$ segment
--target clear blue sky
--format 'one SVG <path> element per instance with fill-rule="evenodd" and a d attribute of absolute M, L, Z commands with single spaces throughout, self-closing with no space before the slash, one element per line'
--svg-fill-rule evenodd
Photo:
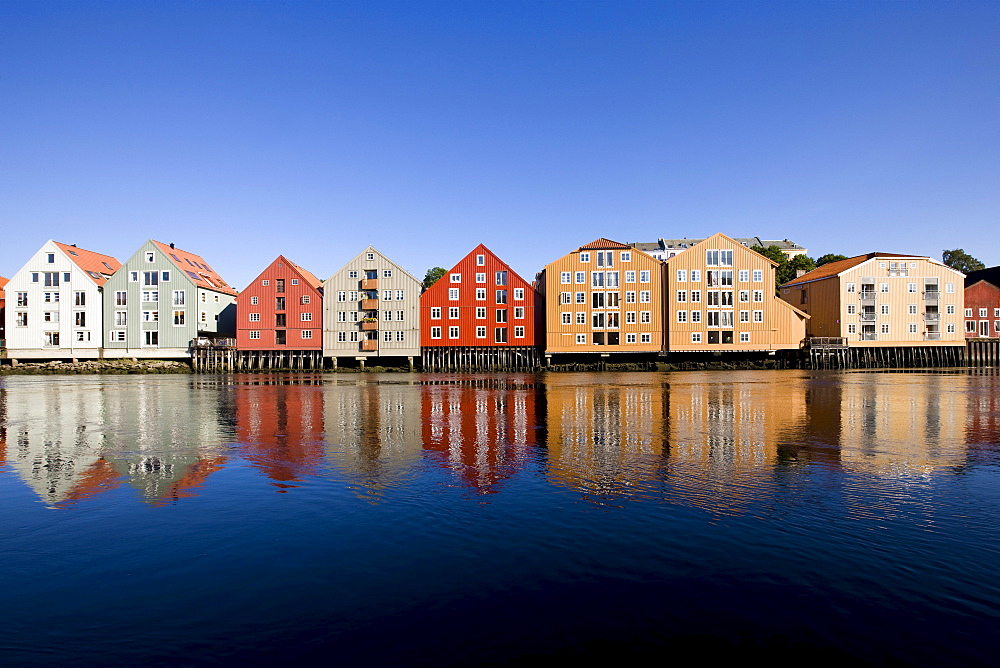
<path fill-rule="evenodd" d="M 991 266 L 1000 264 L 1000 2 L 399 2 L 4 2 L 0 9 L 0 274 L 10 276 L 48 237 L 125 259 L 149 237 L 198 253 L 240 289 L 281 252 L 325 279 L 371 242 L 420 278 L 431 265 L 451 266 L 482 241 L 527 278 L 576 246 L 604 236 L 624 242 L 723 233 L 797 240 L 817 256 L 831 251 L 851 255 L 876 250 L 939 256 L 945 248 L 961 247 Z"/>

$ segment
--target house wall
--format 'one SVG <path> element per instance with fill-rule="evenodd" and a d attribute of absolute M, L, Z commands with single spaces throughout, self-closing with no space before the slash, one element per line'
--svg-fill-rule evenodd
<path fill-rule="evenodd" d="M 11 279 L 6 288 L 9 305 L 8 312 L 7 342 L 10 358 L 51 358 L 98 357 L 102 342 L 103 320 L 102 296 L 97 284 L 55 244 L 50 241 L 45 243 Z M 45 286 L 45 273 L 58 275 L 58 285 Z M 77 305 L 76 293 L 83 293 L 83 305 Z M 20 326 L 21 314 L 26 314 L 27 326 Z M 51 344 L 53 334 L 58 335 L 58 344 Z M 82 317 L 82 325 L 78 325 L 77 317 Z M 51 253 L 54 262 L 47 262 Z M 23 306 L 25 296 L 28 304 Z"/>
<path fill-rule="evenodd" d="M 237 296 L 237 348 L 242 350 L 322 350 L 323 312 L 322 293 L 285 258 L 280 257 L 275 260 Z M 279 330 L 285 332 L 285 344 L 278 344 L 276 334 Z M 284 315 L 286 325 L 279 327 L 276 320 L 278 315 Z"/>
<path fill-rule="evenodd" d="M 539 299 L 533 287 L 484 246 L 480 245 L 454 266 L 451 270 L 420 296 L 421 343 L 425 347 L 472 346 L 534 346 L 536 333 L 536 309 Z M 498 279 L 499 272 L 506 272 L 506 279 Z"/>
<path fill-rule="evenodd" d="M 660 352 L 664 347 L 661 263 L 647 253 L 618 244 L 600 249 L 577 249 L 546 266 L 539 278 L 544 285 L 546 353 L 585 353 Z M 594 293 L 617 294 L 618 307 L 595 308 Z M 618 287 L 594 287 L 596 273 L 603 273 L 606 285 L 608 273 L 617 274 Z M 596 343 L 595 334 L 604 335 L 606 341 L 608 333 L 618 333 L 620 343 L 613 345 Z M 612 253 L 613 267 L 597 266 L 597 252 Z M 608 313 L 618 317 L 618 328 L 606 326 Z M 605 316 L 605 327 L 594 326 L 594 314 Z M 628 282 L 627 272 L 635 272 L 634 282 Z M 648 292 L 648 302 L 640 301 L 642 292 Z M 635 294 L 635 302 L 629 302 L 630 293 Z M 564 283 L 566 271 L 569 275 L 569 283 Z M 646 272 L 646 281 L 641 281 L 642 272 Z"/>
<path fill-rule="evenodd" d="M 211 334 L 220 333 L 220 321 L 225 325 L 227 315 L 236 309 L 234 296 L 200 287 L 181 270 L 151 241 L 146 241 L 104 286 L 105 357 L 187 357 L 190 342 L 202 332 Z M 147 332 L 156 332 L 156 344 L 148 343 Z M 150 283 L 153 273 L 157 274 L 157 284 Z M 153 252 L 153 261 L 147 261 L 147 252 Z M 125 304 L 121 303 L 120 293 L 125 293 Z M 124 314 L 124 324 L 119 314 Z"/>
<path fill-rule="evenodd" d="M 419 301 L 421 282 L 372 247 L 369 247 L 323 283 L 323 353 L 325 357 L 371 358 L 385 356 L 419 357 L 420 353 Z M 364 309 L 363 284 L 368 271 L 377 275 L 377 298 L 372 309 Z M 366 331 L 361 328 L 365 315 L 373 317 L 377 329 Z M 377 340 L 377 350 L 362 351 L 362 340 Z M 392 340 L 385 340 L 387 331 Z"/>
<path fill-rule="evenodd" d="M 1000 337 L 1000 287 L 986 281 L 979 281 L 964 289 L 965 305 L 963 319 L 963 329 L 967 338 L 989 337 L 994 338 Z"/>
<path fill-rule="evenodd" d="M 811 314 L 810 336 L 846 337 L 850 346 L 953 345 L 964 342 L 962 325 L 964 306 L 963 274 L 926 258 L 905 256 L 876 256 L 827 279 L 782 288 L 781 298 Z M 870 299 L 862 300 L 862 285 L 875 286 Z M 862 317 L 866 307 L 871 307 L 872 315 L 867 319 Z M 931 285 L 938 285 L 937 297 L 927 287 Z M 802 290 L 806 291 L 806 304 L 802 304 Z M 866 326 L 874 331 L 865 335 Z"/>
<path fill-rule="evenodd" d="M 669 259 L 665 266 L 667 314 L 667 348 L 670 352 L 741 351 L 772 351 L 780 349 L 797 349 L 805 335 L 805 318 L 787 307 L 774 295 L 775 263 L 723 234 L 717 234 Z M 726 253 L 732 253 L 731 262 Z"/>

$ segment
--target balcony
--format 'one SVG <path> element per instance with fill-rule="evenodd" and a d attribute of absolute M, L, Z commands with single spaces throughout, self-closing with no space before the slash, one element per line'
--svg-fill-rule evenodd
<path fill-rule="evenodd" d="M 360 350 L 369 352 L 378 350 L 378 339 L 367 339 L 360 342 Z"/>
<path fill-rule="evenodd" d="M 361 290 L 375 290 L 379 289 L 379 281 L 376 277 L 375 279 L 361 279 Z"/>
<path fill-rule="evenodd" d="M 859 293 L 859 299 L 864 301 L 865 300 L 876 300 L 876 292 L 872 290 L 864 290 Z"/>
<path fill-rule="evenodd" d="M 378 321 L 362 321 L 361 326 L 361 331 L 378 331 Z"/>
<path fill-rule="evenodd" d="M 859 315 L 860 320 L 863 321 L 874 322 L 876 319 L 876 313 L 872 312 L 864 312 Z"/>
<path fill-rule="evenodd" d="M 924 332 L 924 340 L 941 340 L 941 332 Z"/>
<path fill-rule="evenodd" d="M 379 302 L 378 299 L 372 298 L 361 299 L 361 310 L 378 310 L 379 306 Z"/>
<path fill-rule="evenodd" d="M 936 313 L 924 312 L 924 321 L 939 321 L 941 317 L 941 313 Z"/>
<path fill-rule="evenodd" d="M 860 340 L 867 341 L 872 341 L 877 340 L 877 334 L 873 332 L 865 332 L 860 335 Z"/>
<path fill-rule="evenodd" d="M 924 301 L 935 301 L 939 300 L 940 294 L 938 290 L 927 290 L 923 292 Z"/>

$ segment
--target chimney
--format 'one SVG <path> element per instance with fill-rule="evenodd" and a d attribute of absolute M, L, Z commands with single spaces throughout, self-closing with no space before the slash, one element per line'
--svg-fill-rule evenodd
<path fill-rule="evenodd" d="M 169 245 L 171 249 L 175 249 L 175 247 L 174 243 L 170 243 Z"/>

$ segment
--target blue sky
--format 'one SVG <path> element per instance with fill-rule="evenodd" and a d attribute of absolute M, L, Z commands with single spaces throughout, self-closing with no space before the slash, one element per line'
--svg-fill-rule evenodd
<path fill-rule="evenodd" d="M 325 279 L 371 242 L 419 277 L 432 265 L 450 267 L 481 241 L 527 277 L 580 244 L 602 236 L 625 242 L 713 234 L 794 239 L 812 254 L 893 251 L 935 256 L 947 248 L 963 248 L 991 266 L 1000 264 L 1000 7 L 999 2 L 150 2 L 7 2 L 0 3 L 0 272 L 9 277 L 48 237 L 125 259 L 150 237 L 199 253 L 229 281 L 242 289 L 280 252 Z"/>

